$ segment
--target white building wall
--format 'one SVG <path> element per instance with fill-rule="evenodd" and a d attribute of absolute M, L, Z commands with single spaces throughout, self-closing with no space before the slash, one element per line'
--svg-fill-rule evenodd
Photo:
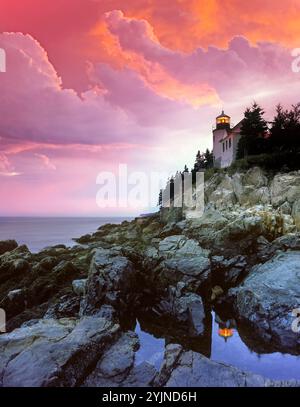
<path fill-rule="evenodd" d="M 230 166 L 234 160 L 234 142 L 233 137 L 234 136 L 230 135 L 224 141 L 220 143 L 222 148 L 221 168 L 224 168 Z"/>
<path fill-rule="evenodd" d="M 215 167 L 221 167 L 222 165 L 222 155 L 223 157 L 222 145 L 220 142 L 221 140 L 227 136 L 227 130 L 225 129 L 217 129 L 213 131 L 213 150 Z"/>

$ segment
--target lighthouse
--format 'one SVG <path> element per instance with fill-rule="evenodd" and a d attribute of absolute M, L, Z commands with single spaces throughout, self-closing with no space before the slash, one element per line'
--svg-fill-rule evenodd
<path fill-rule="evenodd" d="M 241 136 L 240 133 L 242 122 L 241 120 L 235 127 L 231 127 L 231 117 L 224 112 L 224 109 L 221 114 L 216 117 L 215 127 L 213 131 L 213 144 L 214 166 L 217 168 L 225 168 L 231 165 L 235 160 L 239 141 Z"/>

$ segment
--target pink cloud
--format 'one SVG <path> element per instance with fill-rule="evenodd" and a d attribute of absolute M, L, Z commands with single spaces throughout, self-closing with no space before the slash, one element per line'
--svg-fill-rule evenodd
<path fill-rule="evenodd" d="M 52 170 L 56 170 L 56 166 L 50 159 L 47 155 L 38 153 L 35 153 L 35 156 L 41 160 L 43 164 L 43 166 L 47 169 Z"/>
<path fill-rule="evenodd" d="M 106 21 L 109 29 L 117 38 L 121 47 L 125 51 L 133 52 L 143 57 L 146 61 L 159 64 L 172 76 L 182 83 L 197 85 L 206 84 L 214 88 L 224 102 L 233 97 L 240 96 L 241 92 L 253 94 L 258 94 L 265 90 L 266 93 L 277 90 L 279 99 L 283 84 L 298 83 L 298 77 L 292 72 L 291 67 L 292 60 L 290 50 L 278 44 L 269 42 L 260 42 L 253 46 L 243 37 L 235 37 L 228 44 L 226 50 L 211 46 L 207 50 L 199 48 L 191 53 L 171 50 L 162 45 L 155 36 L 152 28 L 146 20 L 125 17 L 121 11 L 116 10 L 106 14 Z"/>

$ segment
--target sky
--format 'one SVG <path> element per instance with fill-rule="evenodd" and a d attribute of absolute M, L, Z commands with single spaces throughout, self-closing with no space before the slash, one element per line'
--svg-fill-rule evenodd
<path fill-rule="evenodd" d="M 293 52 L 300 47 L 299 1 L 255 0 L 248 2 L 241 0 L 74 0 L 0 0 L 0 48 L 6 53 L 6 72 L 0 72 L 0 216 L 95 216 L 136 214 L 144 208 L 126 208 L 114 203 L 114 207 L 100 208 L 95 201 L 99 187 L 96 182 L 99 173 L 108 172 L 118 174 L 119 164 L 127 164 L 129 173 L 142 171 L 149 177 L 152 172 L 174 173 L 185 166 L 192 167 L 197 151 L 212 147 L 212 128 L 216 117 L 223 108 L 235 124 L 241 119 L 244 111 L 254 100 L 262 104 L 266 111 L 266 117 L 271 120 L 275 105 L 280 102 L 286 106 L 299 102 L 300 73 L 292 71 Z"/>

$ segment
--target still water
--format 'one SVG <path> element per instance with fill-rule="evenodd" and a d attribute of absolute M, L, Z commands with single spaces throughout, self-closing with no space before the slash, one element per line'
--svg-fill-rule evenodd
<path fill-rule="evenodd" d="M 208 357 L 212 360 L 232 365 L 244 371 L 247 371 L 261 375 L 267 378 L 281 380 L 296 379 L 300 380 L 300 356 L 278 353 L 271 353 L 259 354 L 249 348 L 242 340 L 236 328 L 230 329 L 229 332 L 221 328 L 218 318 L 214 312 L 212 312 L 212 319 L 208 337 L 198 339 L 194 340 L 192 344 L 183 343 L 170 335 L 164 335 L 162 330 L 158 331 L 150 324 L 137 322 L 136 331 L 140 339 L 141 345 L 136 357 L 136 364 L 146 361 L 153 364 L 159 369 L 162 362 L 166 343 L 180 343 L 188 350 L 198 351 Z"/>

